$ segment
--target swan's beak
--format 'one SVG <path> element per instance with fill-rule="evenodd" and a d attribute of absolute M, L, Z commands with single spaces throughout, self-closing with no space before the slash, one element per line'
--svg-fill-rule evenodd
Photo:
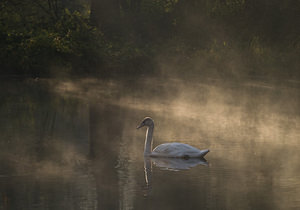
<path fill-rule="evenodd" d="M 145 125 L 141 124 L 140 125 L 135 128 L 138 129 L 144 126 Z"/>

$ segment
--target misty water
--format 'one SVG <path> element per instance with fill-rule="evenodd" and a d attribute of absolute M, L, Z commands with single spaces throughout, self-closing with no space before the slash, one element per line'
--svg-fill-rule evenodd
<path fill-rule="evenodd" d="M 248 80 L 227 82 L 222 80 L 208 79 L 199 82 L 176 79 L 147 79 L 118 81 L 89 79 L 59 80 L 50 79 L 2 80 L 0 86 L 0 135 L 0 209 L 82 209 L 86 210 L 103 209 L 267 209 L 300 209 L 300 166 L 299 162 L 300 140 L 300 84 L 296 81 L 280 81 Z M 144 159 L 143 154 L 145 128 L 137 130 L 136 127 L 145 116 L 151 116 L 155 120 L 154 139 L 154 146 L 162 143 L 175 141 L 189 144 L 201 149 L 210 148 L 205 160 L 192 160 Z"/>

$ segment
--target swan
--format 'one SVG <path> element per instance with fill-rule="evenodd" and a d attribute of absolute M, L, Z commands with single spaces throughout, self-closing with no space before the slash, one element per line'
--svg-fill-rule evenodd
<path fill-rule="evenodd" d="M 145 126 L 147 127 L 146 137 L 145 141 L 144 152 L 144 156 L 155 157 L 176 158 L 186 158 L 184 159 L 193 158 L 201 158 L 205 156 L 209 151 L 208 149 L 202 150 L 200 150 L 194 147 L 187 144 L 174 142 L 172 143 L 165 143 L 158 146 L 152 151 L 152 139 L 154 128 L 154 122 L 150 117 L 146 117 L 137 128 L 138 129 Z"/>

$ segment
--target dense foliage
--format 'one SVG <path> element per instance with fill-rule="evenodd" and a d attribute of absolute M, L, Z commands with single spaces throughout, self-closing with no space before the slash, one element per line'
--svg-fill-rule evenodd
<path fill-rule="evenodd" d="M 68 71 L 71 67 L 83 67 L 100 62 L 95 58 L 100 59 L 106 48 L 101 32 L 89 24 L 89 13 L 83 13 L 87 10 L 83 4 L 76 5 L 65 1 L 56 1 L 52 0 L 46 1 L 38 1 L 26 0 L 22 1 L 14 0 L 8 0 L 6 1 L 1 1 L 1 12 L 0 33 L 1 39 L 0 43 L 1 49 L 0 56 L 1 68 L 4 73 L 12 74 L 47 75 L 59 71 Z"/>
<path fill-rule="evenodd" d="M 68 0 L 2 0 L 0 4 L 0 45 L 1 49 L 0 54 L 1 73 L 8 74 L 23 74 L 44 76 L 70 73 L 74 74 L 83 73 L 103 75 L 112 72 L 119 74 L 138 74 L 160 68 L 173 73 L 180 74 L 184 71 L 189 74 L 196 75 L 255 75 L 298 76 L 300 43 L 299 25 L 300 1 L 290 0 L 283 1 L 277 0 L 104 0 L 100 1 L 94 0 L 90 2 L 83 0 L 72 1 Z"/>

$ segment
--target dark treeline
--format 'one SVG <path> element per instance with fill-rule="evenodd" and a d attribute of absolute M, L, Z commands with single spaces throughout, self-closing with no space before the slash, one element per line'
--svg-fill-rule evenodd
<path fill-rule="evenodd" d="M 281 76 L 292 77 L 299 76 L 300 35 L 299 26 L 300 2 L 296 0 L 155 0 L 93 0 L 89 2 L 84 0 L 21 0 L 2 0 L 0 4 L 0 62 L 2 74 L 19 74 L 37 76 L 46 76 L 58 74 L 80 74 L 105 75 L 112 73 L 122 75 L 137 75 L 169 66 L 171 73 L 180 74 L 184 71 L 189 74 L 196 75 L 223 75 Z"/>

